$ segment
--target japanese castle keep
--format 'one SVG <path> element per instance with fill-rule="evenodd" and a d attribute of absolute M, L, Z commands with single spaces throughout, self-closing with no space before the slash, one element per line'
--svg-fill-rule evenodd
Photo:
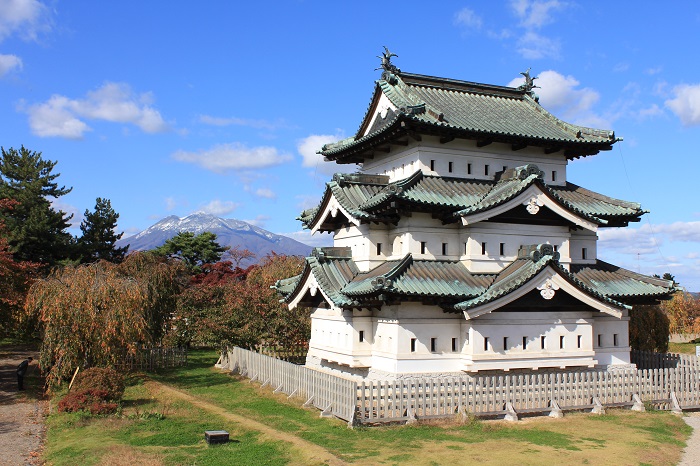
<path fill-rule="evenodd" d="M 327 162 L 359 165 L 359 173 L 333 175 L 318 207 L 303 212 L 299 219 L 311 232 L 332 232 L 335 247 L 315 248 L 300 275 L 277 282 L 276 287 L 290 307 L 311 307 L 312 328 L 306 365 L 310 367 L 372 378 L 501 370 L 624 366 L 630 364 L 629 311 L 633 305 L 653 303 L 673 292 L 673 283 L 626 270 L 597 259 L 597 229 L 624 226 L 639 221 L 644 212 L 639 204 L 611 198 L 567 182 L 567 164 L 571 160 L 611 149 L 617 139 L 612 131 L 580 127 L 560 120 L 540 106 L 529 71 L 519 89 L 408 73 L 391 64 L 392 55 L 387 49 L 382 58 L 383 72 L 356 135 L 321 148 Z"/>

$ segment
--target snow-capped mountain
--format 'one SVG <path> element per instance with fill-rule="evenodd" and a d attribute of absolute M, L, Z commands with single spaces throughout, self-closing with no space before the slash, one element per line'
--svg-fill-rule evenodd
<path fill-rule="evenodd" d="M 311 247 L 290 238 L 272 233 L 243 221 L 234 219 L 223 219 L 210 214 L 202 213 L 195 213 L 183 218 L 172 216 L 166 217 L 140 233 L 127 238 L 123 238 L 117 242 L 118 248 L 129 244 L 129 251 L 136 251 L 149 250 L 160 246 L 179 232 L 190 232 L 197 234 L 209 231 L 217 235 L 217 241 L 220 245 L 248 249 L 257 256 L 252 262 L 256 262 L 273 251 L 278 254 L 307 256 L 310 252 Z"/>

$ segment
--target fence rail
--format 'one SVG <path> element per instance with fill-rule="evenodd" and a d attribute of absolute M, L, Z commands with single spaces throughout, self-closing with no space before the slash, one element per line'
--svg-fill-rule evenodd
<path fill-rule="evenodd" d="M 145 371 L 154 371 L 158 369 L 171 368 L 182 366 L 187 363 L 187 348 L 145 348 L 139 350 L 134 354 L 127 354 L 122 358 L 122 362 L 117 365 L 117 369 L 128 371 L 134 371 L 138 370 Z"/>
<path fill-rule="evenodd" d="M 288 394 L 304 398 L 326 414 L 330 414 L 350 422 L 377 423 L 404 421 L 420 418 L 450 417 L 458 413 L 488 416 L 519 412 L 524 413 L 545 413 L 557 410 L 593 409 L 598 406 L 630 406 L 648 401 L 661 409 L 700 409 L 700 368 L 696 361 L 673 355 L 667 358 L 641 355 L 650 364 L 664 365 L 671 361 L 674 367 L 644 369 L 563 371 L 555 372 L 537 372 L 490 375 L 464 375 L 457 377 L 439 377 L 376 381 L 367 380 L 359 381 L 325 373 L 238 348 L 234 348 L 222 357 L 222 366 Z"/>
<path fill-rule="evenodd" d="M 356 381 L 317 371 L 279 359 L 240 348 L 234 347 L 222 356 L 221 366 L 236 372 L 274 388 L 276 392 L 282 392 L 290 396 L 296 396 L 305 399 L 307 405 L 312 405 L 326 413 L 334 415 L 342 419 L 349 420 L 353 417 L 356 395 Z"/>

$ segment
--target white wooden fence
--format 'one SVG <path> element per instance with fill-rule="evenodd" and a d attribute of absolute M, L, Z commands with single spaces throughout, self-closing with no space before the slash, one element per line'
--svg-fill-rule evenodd
<path fill-rule="evenodd" d="M 316 371 L 235 347 L 222 357 L 222 366 L 288 394 L 302 397 L 325 413 L 355 423 L 379 423 L 405 421 L 423 418 L 451 417 L 458 413 L 480 416 L 496 416 L 511 413 L 547 413 L 554 409 L 569 410 L 593 409 L 597 406 L 631 406 L 637 402 L 648 402 L 661 409 L 700 409 L 700 371 L 695 364 L 680 365 L 676 368 L 608 371 L 583 370 L 577 371 L 515 373 L 495 375 L 465 375 L 458 377 L 415 378 L 385 381 L 356 381 Z"/>
<path fill-rule="evenodd" d="M 153 371 L 160 369 L 172 368 L 186 365 L 187 361 L 187 348 L 140 348 L 133 354 L 125 354 L 119 364 L 115 365 L 117 369 L 125 371 L 135 371 L 139 370 L 146 371 Z"/>
<path fill-rule="evenodd" d="M 306 367 L 240 348 L 234 347 L 222 356 L 221 366 L 249 378 L 253 381 L 258 380 L 264 385 L 271 385 L 276 391 L 305 399 L 307 405 L 313 405 L 324 413 L 348 420 L 352 418 L 355 410 L 356 388 L 356 381 L 313 370 Z"/>

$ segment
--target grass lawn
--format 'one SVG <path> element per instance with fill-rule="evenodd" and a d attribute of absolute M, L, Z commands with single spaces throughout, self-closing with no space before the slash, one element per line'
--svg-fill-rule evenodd
<path fill-rule="evenodd" d="M 691 354 L 696 354 L 696 346 L 700 346 L 700 342 L 696 343 L 694 339 L 693 341 L 684 343 L 677 343 L 669 342 L 668 352 L 672 353 Z"/>
<path fill-rule="evenodd" d="M 346 463 L 434 465 L 485 463 L 490 464 L 632 464 L 670 465 L 677 463 L 691 429 L 681 419 L 666 412 L 639 413 L 623 410 L 608 410 L 608 414 L 601 416 L 580 413 L 568 414 L 561 420 L 544 417 L 528 418 L 517 423 L 475 420 L 465 423 L 448 420 L 405 426 L 348 429 L 344 421 L 320 418 L 318 410 L 301 408 L 302 399 L 287 400 L 285 395 L 272 393 L 272 389 L 212 369 L 217 356 L 214 352 L 197 351 L 190 354 L 188 367 L 152 375 L 153 382 L 134 379 L 127 389 L 121 415 L 103 418 L 74 414 L 52 414 L 49 419 L 45 460 L 54 465 L 97 464 L 141 464 L 150 465 L 173 464 L 221 465 L 242 464 L 310 464 L 295 452 L 300 446 L 286 440 L 294 438 L 317 445 Z M 208 446 L 204 441 L 204 430 L 229 430 L 232 441 L 226 445 Z M 173 386 L 207 403 L 206 409 L 158 389 L 160 383 Z M 286 437 L 283 441 L 260 430 L 261 425 Z M 236 413 L 235 422 L 226 413 Z"/>

